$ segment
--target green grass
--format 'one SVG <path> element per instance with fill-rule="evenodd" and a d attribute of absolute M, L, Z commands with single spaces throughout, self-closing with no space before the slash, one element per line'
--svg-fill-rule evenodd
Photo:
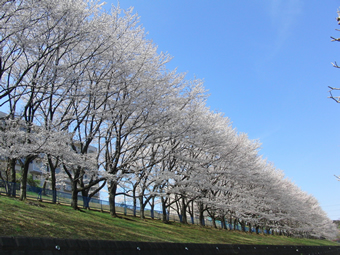
<path fill-rule="evenodd" d="M 196 243 L 237 244 L 294 245 L 338 245 L 337 243 L 325 240 L 316 240 L 291 238 L 280 236 L 270 236 L 245 233 L 237 231 L 229 231 L 193 225 L 185 225 L 178 223 L 165 224 L 158 220 L 153 220 L 149 219 L 143 220 L 137 218 L 126 216 L 119 218 L 112 218 L 108 213 L 104 213 L 92 211 L 75 211 L 70 206 L 54 205 L 52 204 L 27 201 L 23 202 L 16 199 L 0 196 L 0 236 L 21 236 L 62 238 L 79 239 L 90 239 L 124 241 L 163 242 Z"/>

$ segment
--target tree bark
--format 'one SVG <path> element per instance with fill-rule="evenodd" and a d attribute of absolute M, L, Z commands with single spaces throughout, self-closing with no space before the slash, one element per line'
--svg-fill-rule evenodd
<path fill-rule="evenodd" d="M 164 199 L 163 195 L 161 198 L 162 208 L 162 219 L 163 223 L 167 223 L 168 222 L 167 217 L 166 207 L 166 203 L 167 199 Z"/>
<path fill-rule="evenodd" d="M 205 226 L 204 216 L 203 213 L 204 213 L 203 204 L 202 202 L 199 202 L 198 208 L 199 210 L 199 218 L 200 224 L 201 226 Z"/>
<path fill-rule="evenodd" d="M 216 222 L 216 218 L 214 217 L 212 217 L 212 221 L 214 229 L 215 228 L 217 228 Z"/>
<path fill-rule="evenodd" d="M 135 195 L 133 198 L 133 216 L 136 217 L 137 205 L 137 201 Z"/>
<path fill-rule="evenodd" d="M 117 215 L 115 205 L 115 200 L 117 188 L 117 183 L 115 181 L 111 181 L 109 189 L 109 201 L 110 215 L 113 217 L 117 217 Z"/>
<path fill-rule="evenodd" d="M 243 232 L 246 232 L 246 228 L 244 227 L 246 227 L 246 223 L 242 220 L 241 222 L 240 220 L 241 227 Z"/>
<path fill-rule="evenodd" d="M 141 219 L 145 219 L 145 215 L 144 210 L 145 212 L 144 208 L 143 199 L 143 193 L 139 196 L 140 208 L 140 217 Z"/>
<path fill-rule="evenodd" d="M 73 179 L 71 179 L 72 187 L 72 196 L 71 207 L 76 210 L 78 210 L 78 181 L 80 174 L 80 167 L 79 167 L 76 169 L 75 170 Z"/>
<path fill-rule="evenodd" d="M 52 202 L 54 205 L 57 201 L 57 197 L 56 182 L 55 169 L 54 167 L 50 169 L 51 171 L 51 184 L 52 188 L 51 186 L 52 192 Z"/>
<path fill-rule="evenodd" d="M 71 207 L 75 210 L 79 209 L 78 208 L 78 196 L 77 181 L 73 181 L 72 184 L 72 196 Z"/>
<path fill-rule="evenodd" d="M 21 201 L 26 200 L 27 194 L 27 181 L 29 165 L 31 161 L 30 157 L 25 160 L 25 162 L 22 169 L 22 173 L 21 188 L 20 199 Z"/>
<path fill-rule="evenodd" d="M 233 226 L 233 219 L 231 215 L 230 214 L 229 221 L 229 226 L 230 230 L 234 230 L 235 228 L 235 226 Z"/>
<path fill-rule="evenodd" d="M 234 230 L 238 230 L 238 226 L 237 228 L 238 223 L 238 219 L 236 217 L 234 220 Z"/>
<path fill-rule="evenodd" d="M 191 224 L 194 224 L 194 210 L 193 201 L 192 201 L 188 204 L 187 209 L 188 207 L 188 212 L 190 216 L 191 220 Z"/>
<path fill-rule="evenodd" d="M 185 198 L 183 197 L 182 196 L 181 203 L 182 201 L 181 209 L 181 213 L 182 217 L 181 218 L 181 223 L 188 224 L 187 219 L 186 209 L 187 207 L 185 202 Z"/>
<path fill-rule="evenodd" d="M 155 197 L 152 198 L 151 207 L 151 218 L 154 219 L 154 213 L 155 201 Z"/>
<path fill-rule="evenodd" d="M 48 160 L 49 166 L 51 173 L 51 182 L 52 198 L 52 202 L 54 205 L 57 201 L 56 181 L 56 175 L 55 177 L 56 171 L 56 167 L 58 164 L 58 159 L 56 159 L 56 163 L 54 164 L 52 159 L 50 154 L 49 156 L 48 154 Z"/>
<path fill-rule="evenodd" d="M 91 199 L 89 196 L 89 189 L 84 189 L 80 192 L 82 193 L 83 201 L 83 207 L 84 209 L 88 209 L 88 210 L 90 209 L 89 204 L 89 203 Z"/>
<path fill-rule="evenodd" d="M 221 218 L 222 228 L 226 230 L 227 228 L 225 218 L 225 216 L 222 216 Z"/>
<path fill-rule="evenodd" d="M 16 197 L 16 184 L 17 186 L 16 179 L 16 172 L 15 167 L 16 163 L 16 159 L 10 159 L 9 161 L 10 179 L 11 185 L 9 185 L 7 186 L 11 187 L 8 191 L 8 195 L 14 197 Z"/>
<path fill-rule="evenodd" d="M 133 188 L 133 216 L 136 217 L 137 202 L 136 195 L 136 189 L 137 185 L 134 185 Z"/>

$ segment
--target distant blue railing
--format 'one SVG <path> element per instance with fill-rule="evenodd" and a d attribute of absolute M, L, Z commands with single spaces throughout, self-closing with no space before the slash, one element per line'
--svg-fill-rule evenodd
<path fill-rule="evenodd" d="M 78 194 L 78 206 L 86 208 L 86 207 L 97 210 L 105 211 L 109 211 L 109 201 L 94 198 L 84 197 Z M 49 189 L 44 189 L 40 187 L 36 187 L 27 185 L 27 197 L 47 202 L 53 202 L 53 191 Z M 15 196 L 19 195 L 20 187 L 20 183 L 16 183 L 6 182 L 0 180 L 0 194 L 11 194 L 11 196 Z M 139 215 L 140 207 L 135 206 L 124 203 L 116 203 L 115 207 L 117 213 L 121 213 L 127 215 Z M 56 191 L 56 203 L 63 204 L 71 204 L 72 199 L 72 195 L 69 193 L 58 191 Z M 158 210 L 154 210 L 147 208 L 144 211 L 146 217 L 151 217 L 157 219 L 162 219 L 162 212 Z M 167 219 L 171 221 L 176 221 L 180 222 L 182 220 L 182 216 L 177 214 L 171 214 L 167 213 Z M 227 229 L 232 229 L 241 230 L 241 224 L 236 224 L 234 229 L 234 224 L 226 222 Z M 204 226 L 213 226 L 213 223 L 211 217 L 206 217 L 204 221 Z M 192 224 L 199 224 L 199 219 L 191 217 L 188 222 Z M 216 221 L 216 226 L 223 229 L 223 225 L 221 221 Z M 250 231 L 248 227 L 246 227 L 246 231 Z M 256 230 L 252 228 L 252 233 Z M 268 233 L 265 229 L 263 233 Z"/>

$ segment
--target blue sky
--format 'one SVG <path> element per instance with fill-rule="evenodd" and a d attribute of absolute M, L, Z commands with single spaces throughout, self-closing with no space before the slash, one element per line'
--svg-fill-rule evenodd
<path fill-rule="evenodd" d="M 177 67 L 179 72 L 188 72 L 187 79 L 195 77 L 204 79 L 206 88 L 210 95 L 207 104 L 214 110 L 225 113 L 231 120 L 239 132 L 247 133 L 251 139 L 259 139 L 262 144 L 261 154 L 281 170 L 303 190 L 315 196 L 331 219 L 340 219 L 340 183 L 335 179 L 334 174 L 340 174 L 340 105 L 328 98 L 328 86 L 339 86 L 340 70 L 332 67 L 331 62 L 340 61 L 340 43 L 331 42 L 330 36 L 340 37 L 336 20 L 340 1 L 298 0 L 263 0 L 259 1 L 247 0 L 238 1 L 222 0 L 120 0 L 120 6 L 124 9 L 133 6 L 141 18 L 141 23 L 159 50 L 170 54 L 175 58 L 166 66 L 170 69 Z M 116 5 L 116 0 L 105 2 Z"/>

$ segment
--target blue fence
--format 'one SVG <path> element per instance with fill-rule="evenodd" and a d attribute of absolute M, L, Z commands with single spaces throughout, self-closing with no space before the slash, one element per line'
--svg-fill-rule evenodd
<path fill-rule="evenodd" d="M 78 206 L 84 208 L 89 207 L 90 209 L 104 211 L 109 212 L 109 201 L 93 198 L 84 197 L 78 194 Z M 27 198 L 34 199 L 45 202 L 53 202 L 53 191 L 48 189 L 44 189 L 40 187 L 34 187 L 27 184 Z M 11 196 L 19 196 L 20 192 L 20 183 L 15 183 L 5 182 L 0 179 L 0 194 L 11 194 Z M 116 212 L 121 214 L 128 215 L 135 215 L 139 216 L 140 208 L 129 205 L 125 203 L 116 203 Z M 56 203 L 70 205 L 72 200 L 72 196 L 71 193 L 56 191 Z M 156 219 L 162 219 L 162 212 L 157 210 L 153 210 L 147 207 L 144 211 L 145 216 Z M 167 218 L 169 221 L 180 222 L 182 217 L 181 215 L 168 213 Z M 234 226 L 234 224 L 226 222 L 227 229 L 231 229 L 242 230 L 240 223 Z M 213 226 L 212 218 L 206 217 L 204 221 L 204 226 Z M 192 224 L 199 224 L 199 219 L 191 217 L 188 222 Z M 221 221 L 215 221 L 218 228 L 223 228 L 223 225 Z M 248 232 L 250 228 L 246 227 L 246 231 Z M 255 228 L 250 231 L 255 232 Z M 268 233 L 265 230 L 264 233 Z"/>

